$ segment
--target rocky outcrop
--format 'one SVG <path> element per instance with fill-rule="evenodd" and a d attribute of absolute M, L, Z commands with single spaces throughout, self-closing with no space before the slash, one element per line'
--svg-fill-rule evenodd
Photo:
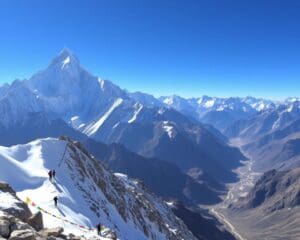
<path fill-rule="evenodd" d="M 44 228 L 39 231 L 36 230 L 37 225 L 35 223 L 33 226 L 6 212 L 0 211 L 0 240 L 8 239 L 9 240 L 43 240 L 47 239 L 48 240 L 85 240 L 85 238 L 81 236 L 75 236 L 74 234 L 64 235 L 64 229 L 60 227 L 48 229 L 49 228 Z M 107 239 L 114 239 L 112 235 L 111 238 L 107 237 Z M 37 216 L 39 219 L 39 213 Z"/>
<path fill-rule="evenodd" d="M 39 232 L 42 236 L 46 238 L 49 237 L 58 237 L 63 233 L 64 229 L 60 227 L 56 227 L 58 228 L 46 229 L 44 229 Z"/>
<path fill-rule="evenodd" d="M 32 214 L 29 209 L 27 205 L 18 198 L 15 191 L 6 183 L 0 181 L 0 194 L 6 194 L 7 198 L 14 201 L 10 204 L 6 204 L 5 206 L 0 204 L 0 240 L 8 239 L 9 240 L 45 240 L 43 239 L 52 240 L 84 240 L 85 238 L 76 236 L 72 234 L 66 235 L 63 233 L 64 229 L 60 227 L 48 229 L 43 227 L 43 219 L 41 211 L 36 213 L 37 214 Z M 106 238 L 109 239 L 114 239 L 112 238 Z"/>
<path fill-rule="evenodd" d="M 39 231 L 43 229 L 43 220 L 42 213 L 40 212 L 38 212 L 34 214 L 28 219 L 28 223 L 36 230 Z"/>
<path fill-rule="evenodd" d="M 10 233 L 10 222 L 8 220 L 4 219 L 0 219 L 0 235 L 3 237 L 9 237 Z"/>
<path fill-rule="evenodd" d="M 0 192 L 9 194 L 11 198 L 14 203 L 13 205 L 5 206 L 0 205 L 0 210 L 11 214 L 21 219 L 21 220 L 25 220 L 29 218 L 32 215 L 31 212 L 26 204 L 18 198 L 15 191 L 11 188 L 9 184 L 4 182 L 0 182 Z"/>
<path fill-rule="evenodd" d="M 9 238 L 9 240 L 35 240 L 37 238 L 37 234 L 32 230 L 27 229 L 25 230 L 16 230 L 12 232 Z"/>
<path fill-rule="evenodd" d="M 0 240 L 4 239 L 13 240 L 45 240 L 43 239 L 52 240 L 84 240 L 84 237 L 77 237 L 72 234 L 67 235 L 63 234 L 64 229 L 59 227 L 50 229 L 41 229 L 40 231 L 36 231 L 32 226 L 26 223 L 12 215 L 9 214 L 2 211 L 0 211 Z"/>

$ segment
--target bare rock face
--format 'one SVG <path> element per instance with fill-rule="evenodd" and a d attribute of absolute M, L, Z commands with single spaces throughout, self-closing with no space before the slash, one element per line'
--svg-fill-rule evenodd
<path fill-rule="evenodd" d="M 10 187 L 8 183 L 4 182 L 0 182 L 0 189 L 4 192 L 15 193 L 11 187 Z"/>
<path fill-rule="evenodd" d="M 49 237 L 57 237 L 61 235 L 63 233 L 64 229 L 60 227 L 56 227 L 58 228 L 44 229 L 39 232 L 42 236 L 46 238 Z"/>
<path fill-rule="evenodd" d="M 28 224 L 23 222 L 20 222 L 16 219 L 15 218 L 12 222 L 11 229 L 11 231 L 20 230 L 34 230 L 34 228 Z"/>
<path fill-rule="evenodd" d="M 39 219 L 42 216 L 39 214 L 33 215 L 31 219 L 34 219 L 35 223 L 32 226 L 26 223 L 19 219 L 14 216 L 0 210 L 0 240 L 58 240 L 86 240 L 86 238 L 77 236 L 70 234 L 68 236 L 63 233 L 64 229 L 60 227 L 48 229 L 41 229 L 38 232 L 33 226 L 37 228 L 41 227 Z M 115 239 L 113 238 L 107 238 L 110 239 Z"/>
<path fill-rule="evenodd" d="M 4 219 L 0 219 L 0 236 L 5 237 L 5 238 L 9 237 L 10 233 L 10 222 L 8 220 Z"/>
<path fill-rule="evenodd" d="M 42 214 L 41 212 L 37 212 L 37 213 L 33 215 L 28 219 L 28 223 L 37 231 L 41 231 L 39 230 L 43 229 L 43 219 Z"/>
<path fill-rule="evenodd" d="M 28 224 L 23 222 L 19 219 L 14 216 L 9 214 L 5 212 L 0 211 L 0 237 L 1 235 L 4 239 L 23 240 L 28 240 L 35 239 L 36 233 L 34 229 Z"/>
<path fill-rule="evenodd" d="M 0 182 L 0 192 L 9 193 L 12 197 L 16 199 L 15 207 L 3 208 L 0 207 L 0 211 L 1 210 L 10 214 L 21 219 L 21 220 L 26 221 L 32 214 L 30 210 L 26 204 L 18 198 L 15 191 L 11 188 L 9 184 L 4 182 Z"/>
<path fill-rule="evenodd" d="M 36 235 L 37 235 L 34 231 L 30 230 L 16 230 L 12 232 L 10 236 L 9 240 L 34 240 L 36 239 Z"/>

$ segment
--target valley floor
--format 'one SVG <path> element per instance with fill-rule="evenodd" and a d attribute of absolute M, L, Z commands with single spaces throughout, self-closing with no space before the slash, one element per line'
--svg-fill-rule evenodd
<path fill-rule="evenodd" d="M 224 199 L 220 204 L 214 205 L 209 208 L 210 212 L 221 222 L 226 226 L 227 230 L 231 232 L 238 240 L 249 240 L 244 235 L 242 230 L 237 226 L 227 214 L 227 210 L 230 205 L 235 202 L 241 197 L 246 196 L 249 191 L 261 174 L 253 170 L 254 160 L 246 156 L 250 159 L 246 161 L 242 161 L 243 165 L 235 170 L 239 178 L 239 182 L 228 184 L 228 191 L 226 195 L 222 197 Z M 238 146 L 240 144 L 234 144 Z"/>
<path fill-rule="evenodd" d="M 229 209 L 230 204 L 235 203 L 240 197 L 244 197 L 254 185 L 262 173 L 256 172 L 252 169 L 256 161 L 248 156 L 249 160 L 243 162 L 243 166 L 235 170 L 239 177 L 239 182 L 227 185 L 229 190 L 226 196 L 223 196 L 223 202 L 209 207 L 210 212 L 223 223 L 230 232 L 239 240 L 258 240 L 262 239 L 275 240 L 280 239 L 291 240 L 300 239 L 300 230 L 299 226 L 300 212 L 300 207 L 290 208 L 285 208 L 266 214 L 259 208 L 255 208 L 244 211 L 233 211 Z"/>

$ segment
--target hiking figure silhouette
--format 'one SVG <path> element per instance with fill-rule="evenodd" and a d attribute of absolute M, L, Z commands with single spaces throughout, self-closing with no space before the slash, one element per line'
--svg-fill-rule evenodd
<path fill-rule="evenodd" d="M 56 196 L 53 198 L 55 207 L 57 207 L 58 197 Z"/>
<path fill-rule="evenodd" d="M 53 173 L 51 169 L 48 173 L 49 179 L 51 181 L 52 181 L 53 175 Z"/>
<path fill-rule="evenodd" d="M 97 227 L 96 225 L 98 235 L 101 235 L 101 224 L 99 224 L 101 223 L 97 224 Z"/>
<path fill-rule="evenodd" d="M 52 170 L 52 175 L 53 179 L 55 179 L 56 173 L 56 171 L 54 170 Z"/>

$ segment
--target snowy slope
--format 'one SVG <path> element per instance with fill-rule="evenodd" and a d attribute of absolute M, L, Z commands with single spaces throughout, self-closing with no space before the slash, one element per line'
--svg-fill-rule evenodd
<path fill-rule="evenodd" d="M 51 213 L 75 223 L 89 227 L 93 227 L 99 222 L 117 233 L 118 239 L 194 239 L 183 223 L 176 218 L 165 204 L 155 196 L 147 191 L 139 182 L 133 181 L 122 175 L 115 176 L 107 170 L 95 159 L 86 152 L 79 143 L 74 143 L 67 139 L 63 140 L 49 138 L 47 139 L 37 140 L 27 144 L 10 147 L 0 147 L 0 179 L 10 183 L 15 189 L 19 197 L 24 200 L 28 197 L 38 205 Z M 71 232 L 78 235 L 95 236 L 95 231 L 89 232 L 83 232 L 80 228 L 54 218 L 50 215 L 43 214 L 45 226 L 50 227 L 64 226 L 66 233 Z M 47 173 L 49 169 L 56 169 L 57 177 L 55 181 L 49 182 Z M 59 197 L 58 208 L 54 207 L 53 200 L 54 195 Z M 36 208 L 31 209 L 34 213 Z"/>
<path fill-rule="evenodd" d="M 118 106 L 122 104 L 123 100 L 124 99 L 118 98 L 112 105 L 106 113 L 102 116 L 101 116 L 99 120 L 94 123 L 93 123 L 89 125 L 84 129 L 83 133 L 88 134 L 86 135 L 91 136 L 97 132 L 101 126 L 107 119 L 110 115 Z"/>

